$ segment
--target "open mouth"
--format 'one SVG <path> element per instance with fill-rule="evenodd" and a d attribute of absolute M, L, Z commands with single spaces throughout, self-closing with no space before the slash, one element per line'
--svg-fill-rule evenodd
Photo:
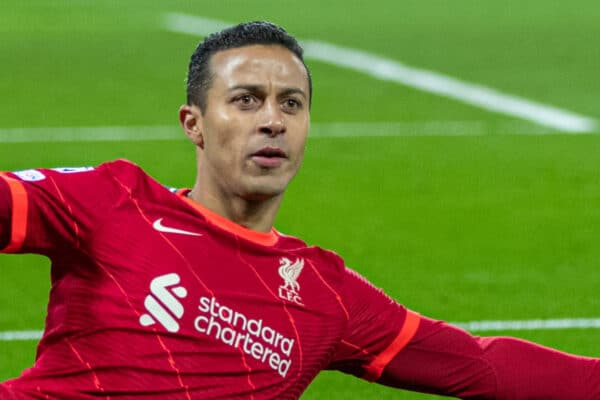
<path fill-rule="evenodd" d="M 257 164 L 261 167 L 266 168 L 272 168 L 281 166 L 285 159 L 287 159 L 287 154 L 282 150 L 278 148 L 274 147 L 265 147 L 251 155 L 251 159 Z"/>
<path fill-rule="evenodd" d="M 260 150 L 252 154 L 253 157 L 277 158 L 287 158 L 287 156 L 285 152 L 278 148 L 272 147 L 265 147 Z"/>

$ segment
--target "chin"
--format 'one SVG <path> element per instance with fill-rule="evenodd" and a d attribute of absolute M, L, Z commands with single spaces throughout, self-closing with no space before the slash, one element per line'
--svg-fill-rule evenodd
<path fill-rule="evenodd" d="M 263 201 L 267 200 L 283 195 L 287 186 L 287 182 L 286 184 L 257 184 L 251 185 L 245 188 L 242 197 L 247 200 L 252 201 Z"/>

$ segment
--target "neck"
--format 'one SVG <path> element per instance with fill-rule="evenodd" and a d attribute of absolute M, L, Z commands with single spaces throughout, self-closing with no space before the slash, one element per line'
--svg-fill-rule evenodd
<path fill-rule="evenodd" d="M 203 190 L 197 181 L 188 197 L 199 204 L 239 225 L 243 226 L 249 229 L 261 232 L 271 232 L 276 215 L 282 200 L 282 195 L 260 200 L 248 200 L 235 195 L 213 194 Z"/>

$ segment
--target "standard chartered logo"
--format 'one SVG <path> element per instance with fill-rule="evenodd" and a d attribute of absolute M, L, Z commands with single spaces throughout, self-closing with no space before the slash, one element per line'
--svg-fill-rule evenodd
<path fill-rule="evenodd" d="M 267 365 L 282 377 L 286 376 L 292 364 L 291 355 L 295 343 L 294 339 L 285 336 L 273 328 L 265 324 L 262 319 L 249 318 L 244 314 L 219 303 L 215 297 L 201 296 L 198 308 L 199 314 L 194 320 L 194 327 L 197 332 L 211 337 L 225 344 L 239 349 L 259 361 Z M 179 299 L 185 298 L 189 294 L 183 286 L 179 285 L 181 280 L 179 275 L 175 273 L 170 273 L 154 278 L 150 284 L 150 293 L 145 297 L 144 304 L 147 313 L 142 314 L 139 319 L 140 324 L 146 327 L 158 323 L 171 333 L 180 332 L 180 322 L 184 313 L 184 308 Z"/>
<path fill-rule="evenodd" d="M 194 321 L 195 329 L 199 332 L 213 337 L 227 345 L 241 349 L 245 353 L 266 364 L 284 378 L 287 374 L 291 365 L 291 354 L 295 340 L 287 337 L 265 324 L 262 319 L 252 319 L 241 313 L 218 303 L 216 299 L 202 296 L 200 300 L 200 304 L 198 308 L 201 313 Z"/>
<path fill-rule="evenodd" d="M 149 326 L 154 324 L 158 321 L 166 329 L 170 332 L 178 332 L 180 327 L 177 320 L 181 319 L 184 312 L 184 308 L 177 298 L 185 298 L 187 295 L 187 290 L 182 286 L 177 286 L 180 282 L 180 277 L 175 273 L 171 273 L 157 277 L 152 280 L 150 286 L 151 293 L 145 297 L 144 305 L 149 314 L 144 314 L 140 317 L 139 321 L 142 326 Z"/>

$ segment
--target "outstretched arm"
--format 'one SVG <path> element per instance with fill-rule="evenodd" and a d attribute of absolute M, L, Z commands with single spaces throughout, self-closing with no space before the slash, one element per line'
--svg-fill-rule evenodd
<path fill-rule="evenodd" d="M 137 177 L 141 170 L 136 166 L 121 159 L 95 168 L 89 167 L 42 169 L 31 169 L 14 172 L 0 172 L 0 253 L 33 253 L 46 255 L 63 254 L 63 250 L 79 249 L 93 233 L 94 229 L 115 205 L 115 201 L 121 194 L 122 187 L 114 177 L 117 172 L 126 184 L 135 186 Z"/>
<path fill-rule="evenodd" d="M 600 359 L 596 359 L 574 356 L 518 339 L 506 337 L 476 337 L 463 330 L 445 323 L 421 317 L 419 328 L 410 343 L 394 357 L 384 370 L 378 382 L 387 385 L 415 391 L 458 397 L 464 399 L 529 400 L 591 400 L 600 399 Z"/>

